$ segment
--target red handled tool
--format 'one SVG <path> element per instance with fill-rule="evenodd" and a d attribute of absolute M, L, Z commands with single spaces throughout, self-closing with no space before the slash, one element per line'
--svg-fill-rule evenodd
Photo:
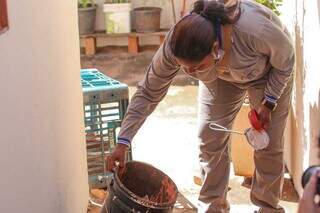
<path fill-rule="evenodd" d="M 251 127 L 245 130 L 244 132 L 240 131 L 232 130 L 213 122 L 212 121 L 209 125 L 209 128 L 216 131 L 225 132 L 232 134 L 237 134 L 244 135 L 246 138 L 248 142 L 255 150 L 259 150 L 263 149 L 267 147 L 269 143 L 269 137 L 267 133 L 263 130 L 259 131 L 254 129 L 254 127 Z"/>
<path fill-rule="evenodd" d="M 261 122 L 259 118 L 259 116 L 256 110 L 254 109 L 253 109 L 249 112 L 248 117 L 249 121 L 253 128 L 259 131 L 260 131 L 264 129 Z"/>
<path fill-rule="evenodd" d="M 250 122 L 252 127 L 248 128 L 244 132 L 240 131 L 232 130 L 213 122 L 209 123 L 209 128 L 216 131 L 226 132 L 236 134 L 245 135 L 246 138 L 249 144 L 256 150 L 260 150 L 265 148 L 268 146 L 270 138 L 264 129 L 261 122 L 259 118 L 259 116 L 256 110 L 252 109 L 248 114 L 248 118 Z"/>

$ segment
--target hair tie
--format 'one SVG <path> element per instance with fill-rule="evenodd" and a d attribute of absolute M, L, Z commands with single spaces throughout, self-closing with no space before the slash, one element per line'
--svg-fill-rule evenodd
<path fill-rule="evenodd" d="M 223 48 L 222 38 L 221 31 L 221 18 L 215 18 L 213 22 L 214 26 L 215 34 L 215 36 L 218 41 L 221 48 Z"/>
<path fill-rule="evenodd" d="M 200 12 L 200 16 L 201 16 L 206 19 L 209 20 L 209 18 L 205 12 L 203 11 Z"/>

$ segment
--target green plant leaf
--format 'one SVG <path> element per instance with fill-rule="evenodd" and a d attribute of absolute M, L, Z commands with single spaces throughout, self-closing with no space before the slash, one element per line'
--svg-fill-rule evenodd
<path fill-rule="evenodd" d="M 85 8 L 89 7 L 93 5 L 92 0 L 78 0 L 78 7 L 81 8 Z"/>
<path fill-rule="evenodd" d="M 282 5 L 283 0 L 256 0 L 256 2 L 257 2 L 264 5 L 265 6 L 269 8 L 278 15 L 280 15 L 280 10 L 279 12 L 278 7 Z"/>

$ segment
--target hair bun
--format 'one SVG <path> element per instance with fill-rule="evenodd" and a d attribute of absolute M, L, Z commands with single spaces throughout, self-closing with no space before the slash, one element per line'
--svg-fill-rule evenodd
<path fill-rule="evenodd" d="M 205 1 L 203 0 L 199 0 L 194 3 L 192 12 L 194 12 L 198 14 L 200 14 L 204 9 L 205 5 Z"/>
<path fill-rule="evenodd" d="M 207 1 L 209 0 L 199 0 L 195 2 L 194 5 L 192 12 L 194 12 L 211 21 L 211 22 L 215 22 L 216 19 L 219 18 L 221 19 L 221 23 L 224 24 L 229 23 L 228 17 L 227 14 L 227 10 L 224 3 L 217 0 Z"/>

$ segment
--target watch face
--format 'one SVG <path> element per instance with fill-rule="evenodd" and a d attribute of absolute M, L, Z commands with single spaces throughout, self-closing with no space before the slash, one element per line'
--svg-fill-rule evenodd
<path fill-rule="evenodd" d="M 272 102 L 270 102 L 266 100 L 264 100 L 263 103 L 264 107 L 265 106 L 272 111 L 275 109 L 277 104 Z"/>

